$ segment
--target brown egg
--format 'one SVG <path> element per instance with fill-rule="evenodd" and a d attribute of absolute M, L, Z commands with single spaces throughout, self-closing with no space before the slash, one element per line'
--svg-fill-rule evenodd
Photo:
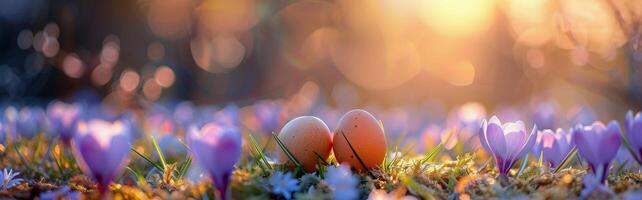
<path fill-rule="evenodd" d="M 315 152 L 321 156 L 326 161 L 332 149 L 332 140 L 330 131 L 326 124 L 323 121 L 316 117 L 310 116 L 301 116 L 289 121 L 281 130 L 278 137 L 292 154 L 302 164 L 305 171 L 308 172 L 314 172 L 318 161 L 318 157 Z M 283 160 L 289 160 L 281 148 L 277 147 L 279 154 L 279 158 Z"/>
<path fill-rule="evenodd" d="M 383 162 L 387 146 L 384 132 L 375 117 L 365 110 L 355 109 L 348 112 L 342 116 L 334 132 L 333 141 L 333 148 L 335 157 L 339 163 L 346 163 L 358 170 L 364 170 L 362 165 L 352 151 L 346 140 L 341 133 L 343 133 L 350 142 L 355 151 L 362 160 L 368 169 L 378 166 Z"/>

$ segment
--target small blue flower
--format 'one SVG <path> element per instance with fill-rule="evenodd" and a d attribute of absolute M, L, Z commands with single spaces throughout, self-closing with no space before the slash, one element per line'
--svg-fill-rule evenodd
<path fill-rule="evenodd" d="M 589 196 L 589 195 L 595 191 L 600 191 L 613 195 L 615 195 L 611 189 L 608 186 L 604 185 L 602 181 L 603 179 L 600 174 L 596 175 L 589 173 L 585 175 L 582 181 L 584 185 L 584 189 L 581 191 L 580 195 L 580 199 L 584 199 Z"/>
<path fill-rule="evenodd" d="M 333 190 L 333 199 L 340 200 L 352 200 L 358 198 L 359 193 L 356 187 L 358 186 L 358 179 L 352 173 L 348 165 L 341 165 L 339 166 L 329 166 L 327 170 L 326 177 L 326 181 Z"/>
<path fill-rule="evenodd" d="M 5 168 L 0 175 L 0 188 L 1 190 L 5 190 L 13 187 L 23 182 L 23 179 L 18 178 L 14 179 L 14 178 L 21 173 L 17 172 L 14 173 L 12 169 L 7 170 L 7 168 Z"/>
<path fill-rule="evenodd" d="M 80 199 L 80 193 L 76 191 L 71 191 L 70 187 L 68 186 L 64 186 L 60 188 L 61 189 L 41 193 L 39 198 L 42 200 L 47 200 L 64 199 L 75 200 Z"/>
<path fill-rule="evenodd" d="M 269 181 L 269 183 L 272 189 L 272 193 L 283 196 L 287 199 L 291 199 L 291 193 L 298 190 L 299 188 L 299 182 L 297 179 L 293 179 L 291 173 L 289 172 L 285 174 L 282 172 L 278 171 L 270 176 Z"/>

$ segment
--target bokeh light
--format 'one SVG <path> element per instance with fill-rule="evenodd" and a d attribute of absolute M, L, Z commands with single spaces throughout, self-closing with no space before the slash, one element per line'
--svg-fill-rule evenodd
<path fill-rule="evenodd" d="M 121 74 L 119 84 L 122 89 L 127 92 L 132 92 L 137 89 L 140 83 L 140 79 L 141 79 L 138 73 L 132 70 L 127 69 L 129 70 L 126 70 Z"/>
<path fill-rule="evenodd" d="M 68 76 L 72 78 L 79 78 L 84 74 L 85 70 L 85 66 L 84 64 L 76 54 L 69 54 L 64 57 L 63 64 L 62 63 L 64 73 Z"/>
<path fill-rule="evenodd" d="M 166 66 L 161 66 L 156 69 L 154 76 L 154 79 L 159 86 L 167 88 L 167 87 L 171 87 L 174 83 L 175 79 L 175 75 L 173 71 L 170 67 Z"/>
<path fill-rule="evenodd" d="M 190 47 L 193 57 L 199 67 L 209 72 L 216 73 L 222 73 L 230 71 L 240 64 L 245 55 L 245 47 L 234 36 L 228 35 L 217 35 L 214 39 L 210 40 L 205 39 L 192 41 Z"/>
<path fill-rule="evenodd" d="M 432 30 L 443 36 L 452 37 L 469 37 L 485 33 L 494 22 L 495 5 L 495 1 L 489 0 L 461 0 L 457 1 L 447 0 L 425 0 L 419 5 L 421 18 Z"/>

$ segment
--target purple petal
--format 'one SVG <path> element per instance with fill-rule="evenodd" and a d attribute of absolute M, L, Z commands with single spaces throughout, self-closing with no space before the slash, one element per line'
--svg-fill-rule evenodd
<path fill-rule="evenodd" d="M 480 137 L 480 142 L 485 150 L 490 153 L 492 154 L 492 150 L 490 148 L 486 139 L 485 134 L 487 127 L 487 121 L 485 120 L 483 120 L 480 128 L 478 134 L 479 139 Z"/>
<path fill-rule="evenodd" d="M 639 154 L 642 149 L 642 117 L 641 115 L 642 113 L 638 112 L 635 116 L 631 118 L 631 121 L 627 120 L 629 124 L 626 128 L 626 134 L 630 144 L 637 154 Z M 639 156 L 637 157 L 642 156 L 642 155 L 637 155 Z M 627 118 L 628 119 L 628 115 Z"/>
<path fill-rule="evenodd" d="M 598 148 L 600 148 L 596 146 L 592 146 L 594 145 L 588 141 L 592 140 L 596 140 L 595 136 L 597 135 L 592 132 L 585 131 L 585 129 L 579 127 L 573 131 L 573 139 L 576 143 L 579 154 L 584 158 L 590 163 L 596 163 L 600 161 L 596 158 L 598 158 L 593 151 L 593 149 Z"/>
<path fill-rule="evenodd" d="M 634 113 L 630 110 L 629 110 L 626 115 L 625 118 L 625 128 L 627 131 L 628 132 L 633 124 L 634 119 L 633 114 Z"/>
<path fill-rule="evenodd" d="M 612 161 L 620 147 L 621 143 L 620 128 L 617 122 L 611 121 L 608 126 L 607 130 L 602 134 L 604 134 L 600 143 L 599 149 L 597 153 L 598 158 L 601 160 L 601 164 L 608 163 Z"/>
<path fill-rule="evenodd" d="M 494 119 L 491 119 L 491 124 L 490 122 L 487 126 L 485 137 L 485 138 L 488 142 L 488 145 L 494 155 L 497 156 L 504 158 L 507 158 L 508 154 L 507 155 L 506 144 L 506 140 L 502 129 L 501 126 L 496 123 L 492 123 Z"/>
<path fill-rule="evenodd" d="M 522 147 L 520 151 L 515 158 L 516 159 L 518 159 L 524 156 L 529 151 L 530 151 L 535 144 L 536 139 L 538 136 L 537 127 L 535 124 L 528 138 L 525 143 Z"/>

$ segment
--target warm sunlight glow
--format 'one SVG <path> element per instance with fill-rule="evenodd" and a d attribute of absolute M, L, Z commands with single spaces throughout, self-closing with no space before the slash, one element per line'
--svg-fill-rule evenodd
<path fill-rule="evenodd" d="M 422 19 L 432 30 L 444 36 L 453 37 L 468 37 L 485 33 L 488 29 L 490 25 L 494 22 L 496 6 L 494 0 L 423 0 L 420 6 L 420 14 Z"/>

